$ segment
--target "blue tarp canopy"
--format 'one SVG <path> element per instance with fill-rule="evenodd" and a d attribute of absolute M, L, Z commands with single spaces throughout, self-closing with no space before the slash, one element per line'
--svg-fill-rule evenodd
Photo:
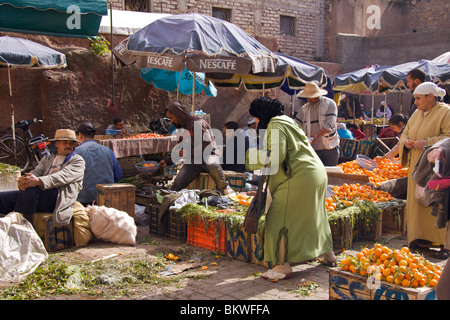
<path fill-rule="evenodd" d="M 57 0 L 16 0 L 0 1 L 0 30 L 13 32 L 43 34 L 57 36 L 84 37 L 97 36 L 102 16 L 107 14 L 107 0 L 73 0 L 69 1 Z"/>

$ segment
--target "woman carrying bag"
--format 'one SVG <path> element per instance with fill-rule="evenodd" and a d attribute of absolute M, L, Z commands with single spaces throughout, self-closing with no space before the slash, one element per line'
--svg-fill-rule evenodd
<path fill-rule="evenodd" d="M 301 263 L 316 257 L 322 257 L 324 262 L 330 266 L 336 266 L 336 258 L 333 252 L 332 236 L 325 208 L 325 201 L 327 185 L 327 176 L 324 166 L 311 146 L 305 134 L 293 119 L 284 114 L 284 107 L 280 101 L 266 97 L 259 97 L 252 102 L 249 111 L 258 123 L 258 130 L 266 129 L 264 136 L 263 151 L 252 147 L 248 150 L 246 158 L 246 168 L 251 171 L 262 169 L 270 176 L 268 185 L 272 200 L 270 207 L 266 208 L 264 254 L 264 260 L 273 264 L 273 268 L 262 274 L 263 279 L 287 279 L 292 273 L 291 263 Z"/>

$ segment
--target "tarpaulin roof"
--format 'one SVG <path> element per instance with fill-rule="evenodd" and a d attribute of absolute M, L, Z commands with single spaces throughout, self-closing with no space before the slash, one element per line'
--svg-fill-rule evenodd
<path fill-rule="evenodd" d="M 9 0 L 7 1 L 0 1 L 0 30 L 23 33 L 31 33 L 52 35 L 59 36 L 84 37 L 97 35 L 102 16 L 107 14 L 107 0 L 73 0 L 69 1 L 59 0 Z"/>

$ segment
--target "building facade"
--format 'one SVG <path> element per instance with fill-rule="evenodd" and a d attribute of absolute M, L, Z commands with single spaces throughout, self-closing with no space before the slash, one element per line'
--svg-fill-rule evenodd
<path fill-rule="evenodd" d="M 232 22 L 260 41 L 273 51 L 279 51 L 309 61 L 320 61 L 324 59 L 325 13 L 325 0 L 224 0 L 220 1 L 214 0 L 197 1 L 193 0 L 111 0 L 113 9 L 173 14 L 190 13 L 194 12 L 208 15 Z"/>

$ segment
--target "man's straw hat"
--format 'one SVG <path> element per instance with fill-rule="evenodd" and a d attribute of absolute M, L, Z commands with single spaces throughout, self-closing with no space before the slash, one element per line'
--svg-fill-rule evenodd
<path fill-rule="evenodd" d="M 48 140 L 51 141 L 63 141 L 61 140 L 70 141 L 74 141 L 79 142 L 76 137 L 75 131 L 68 129 L 59 129 L 57 130 L 56 130 L 54 139 Z"/>
<path fill-rule="evenodd" d="M 320 88 L 319 87 L 316 83 L 312 82 L 307 82 L 303 90 L 299 92 L 300 93 L 296 96 L 303 98 L 316 98 L 327 94 L 329 93 L 325 90 Z"/>

